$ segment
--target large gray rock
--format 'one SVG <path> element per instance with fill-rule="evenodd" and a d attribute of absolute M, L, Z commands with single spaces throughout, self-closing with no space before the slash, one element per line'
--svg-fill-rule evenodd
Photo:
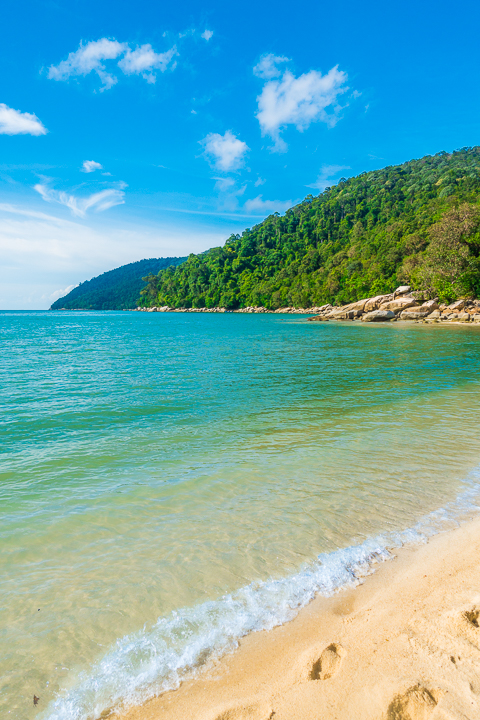
<path fill-rule="evenodd" d="M 411 292 L 411 287 L 406 285 L 407 286 L 400 286 L 395 290 L 393 294 L 394 298 L 398 296 L 404 295 Z"/>
<path fill-rule="evenodd" d="M 396 317 L 394 312 L 390 310 L 378 309 L 365 314 L 360 318 L 364 322 L 380 322 L 393 320 Z"/>
<path fill-rule="evenodd" d="M 379 308 L 383 303 L 393 300 L 393 294 L 386 295 L 380 295 L 367 299 L 364 308 L 364 313 L 370 312 Z"/>
<path fill-rule="evenodd" d="M 451 303 L 448 307 L 447 305 L 446 311 L 453 313 L 460 312 L 465 306 L 465 301 L 464 299 L 460 299 L 453 303 Z"/>
<path fill-rule="evenodd" d="M 431 312 L 439 310 L 439 306 L 436 300 L 430 300 L 425 302 L 420 306 L 423 308 L 431 310 L 429 311 Z"/>
<path fill-rule="evenodd" d="M 384 303 L 380 306 L 380 309 L 385 310 L 390 310 L 397 314 L 408 308 L 416 305 L 417 304 L 414 298 L 410 297 L 400 297 L 400 298 Z"/>
<path fill-rule="evenodd" d="M 401 312 L 400 317 L 401 320 L 420 320 L 429 317 L 438 307 L 435 302 L 432 306 L 433 301 L 428 302 L 420 306 L 411 307 Z"/>
<path fill-rule="evenodd" d="M 353 319 L 358 317 L 363 314 L 364 309 L 367 299 L 361 300 L 342 307 L 331 312 L 327 315 L 330 319 L 345 320 Z"/>

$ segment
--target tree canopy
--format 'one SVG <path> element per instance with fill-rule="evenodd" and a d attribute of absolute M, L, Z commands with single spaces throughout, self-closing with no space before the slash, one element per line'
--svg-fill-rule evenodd
<path fill-rule="evenodd" d="M 317 196 L 310 195 L 282 216 L 276 213 L 240 235 L 232 235 L 223 245 L 190 257 L 182 264 L 145 277 L 147 285 L 142 294 L 142 305 L 167 305 L 175 307 L 222 307 L 235 308 L 256 305 L 274 309 L 284 306 L 311 307 L 329 302 L 338 305 L 373 295 L 390 292 L 401 282 L 409 281 L 427 294 L 435 294 L 445 301 L 460 295 L 480 296 L 480 251 L 478 214 L 480 197 L 480 146 L 448 153 L 444 152 L 340 181 Z"/>
<path fill-rule="evenodd" d="M 143 276 L 149 273 L 157 273 L 160 269 L 183 262 L 187 258 L 173 258 L 145 259 L 116 268 L 81 284 L 52 304 L 51 310 L 64 309 L 115 310 L 131 309 L 137 306 L 141 289 L 146 285 Z"/>

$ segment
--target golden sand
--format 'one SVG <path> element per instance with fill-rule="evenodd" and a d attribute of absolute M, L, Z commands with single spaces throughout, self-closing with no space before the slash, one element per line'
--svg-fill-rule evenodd
<path fill-rule="evenodd" d="M 185 682 L 178 690 L 167 693 L 121 716 L 130 720 L 428 720 L 480 720 L 480 519 L 475 519 L 454 530 L 435 536 L 425 545 L 396 552 L 396 559 L 383 564 L 356 589 L 344 591 L 329 599 L 318 597 L 291 622 L 268 632 L 255 633 L 242 640 L 239 649 L 222 659 L 195 679 Z"/>

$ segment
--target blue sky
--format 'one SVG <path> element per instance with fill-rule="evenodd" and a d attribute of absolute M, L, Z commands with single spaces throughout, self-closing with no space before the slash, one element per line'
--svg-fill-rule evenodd
<path fill-rule="evenodd" d="M 222 243 L 233 232 L 238 232 L 345 177 L 428 154 L 480 143 L 480 106 L 477 26 L 480 14 L 476 3 L 406 2 L 281 3 L 277 2 L 134 2 L 95 0 L 28 0 L 3 7 L 1 28 L 0 159 L 0 308 L 46 308 L 66 289 L 101 272 L 138 259 L 198 252 Z"/>

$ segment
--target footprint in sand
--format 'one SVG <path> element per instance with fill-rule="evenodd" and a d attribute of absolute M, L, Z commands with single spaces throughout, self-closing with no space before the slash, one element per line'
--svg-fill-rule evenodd
<path fill-rule="evenodd" d="M 311 670 L 310 677 L 313 680 L 325 680 L 334 676 L 339 671 L 342 659 L 346 654 L 346 652 L 339 644 L 333 643 L 327 647 L 313 665 Z"/>
<path fill-rule="evenodd" d="M 478 608 L 474 607 L 473 609 L 467 610 L 464 611 L 463 616 L 468 623 L 472 626 L 477 629 L 480 627 L 479 623 L 480 611 Z"/>
<path fill-rule="evenodd" d="M 255 704 L 238 707 L 230 708 L 222 710 L 219 714 L 215 714 L 214 720 L 273 720 L 275 715 L 275 714 L 268 705 L 261 703 L 253 703 Z"/>
<path fill-rule="evenodd" d="M 458 636 L 462 637 L 477 649 L 480 649 L 480 609 L 478 605 L 473 605 L 457 611 L 451 615 L 450 625 L 450 629 Z"/>
<path fill-rule="evenodd" d="M 387 712 L 387 720 L 428 720 L 436 707 L 437 701 L 430 691 L 419 685 L 412 687 L 402 694 L 396 696 L 391 703 Z"/>

